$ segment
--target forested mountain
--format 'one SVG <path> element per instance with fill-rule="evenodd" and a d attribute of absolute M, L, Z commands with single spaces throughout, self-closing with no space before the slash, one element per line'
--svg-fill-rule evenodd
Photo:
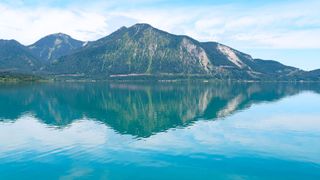
<path fill-rule="evenodd" d="M 189 77 L 193 76 L 217 79 L 254 80 L 319 80 L 320 76 L 318 70 L 307 72 L 294 67 L 284 65 L 276 61 L 270 60 L 254 59 L 249 55 L 222 44 L 215 42 L 200 42 L 190 37 L 171 34 L 153 27 L 147 24 L 137 24 L 130 27 L 123 27 L 111 34 L 98 40 L 86 43 L 74 39 L 67 35 L 60 33 L 47 36 L 43 38 L 31 45 L 26 47 L 15 41 L 8 41 L 2 40 L 0 43 L 1 48 L 0 53 L 1 71 L 9 71 L 38 74 L 43 76 L 48 75 L 58 77 L 79 77 L 95 79 L 105 79 L 117 77 L 126 78 L 151 76 L 155 78 L 172 77 Z"/>
<path fill-rule="evenodd" d="M 74 50 L 78 49 L 83 46 L 84 42 L 80 41 L 74 39 L 68 35 L 61 33 L 56 33 L 58 34 L 54 34 L 46 36 L 47 37 L 42 38 L 33 44 L 28 46 L 28 48 L 33 54 L 35 56 L 45 62 L 50 62 L 62 56 L 67 55 L 74 51 Z"/>
<path fill-rule="evenodd" d="M 0 72 L 8 72 L 27 73 L 31 73 L 34 71 L 38 70 L 41 66 L 41 62 L 35 57 L 32 54 L 26 47 L 22 45 L 18 42 L 14 40 L 0 40 Z"/>

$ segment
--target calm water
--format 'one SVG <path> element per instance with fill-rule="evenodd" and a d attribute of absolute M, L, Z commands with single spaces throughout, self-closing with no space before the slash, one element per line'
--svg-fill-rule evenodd
<path fill-rule="evenodd" d="M 149 179 L 316 179 L 320 179 L 320 84 L 253 83 L 175 83 L 167 84 L 83 83 L 54 83 L 50 84 L 13 84 L 0 86 L 0 179 Z"/>

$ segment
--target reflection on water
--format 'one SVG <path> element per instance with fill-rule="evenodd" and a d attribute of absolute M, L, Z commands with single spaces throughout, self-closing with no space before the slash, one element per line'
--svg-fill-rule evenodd
<path fill-rule="evenodd" d="M 1 119 L 14 120 L 22 115 L 27 113 L 31 114 L 46 124 L 62 127 L 67 125 L 78 119 L 87 118 L 96 120 L 106 124 L 122 134 L 129 134 L 141 137 L 147 137 L 155 133 L 180 126 L 187 126 L 194 121 L 198 119 L 214 120 L 218 118 L 227 116 L 239 110 L 246 109 L 255 103 L 276 101 L 283 97 L 296 94 L 304 90 L 319 91 L 320 85 L 314 84 L 275 84 L 271 83 L 263 84 L 243 84 L 239 83 L 231 84 L 222 83 L 214 84 L 159 84 L 155 85 L 111 84 L 98 83 L 86 84 L 82 83 L 76 84 L 51 84 L 21 85 L 5 86 L 0 89 L 0 100 L 1 105 L 0 114 Z"/>
<path fill-rule="evenodd" d="M 146 179 L 209 178 L 223 179 L 252 178 L 300 178 L 298 177 L 320 178 L 320 111 L 320 84 L 302 83 L 291 84 L 285 83 L 160 83 L 156 84 L 140 83 L 54 83 L 52 84 L 32 84 L 0 85 L 0 178 L 12 178 L 21 179 L 21 175 L 12 172 L 21 172 L 26 178 L 45 177 L 50 179 L 82 177 L 108 179 L 130 179 L 142 178 Z"/>

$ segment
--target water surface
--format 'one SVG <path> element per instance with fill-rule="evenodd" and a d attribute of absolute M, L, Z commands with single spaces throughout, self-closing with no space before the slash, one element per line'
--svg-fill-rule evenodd
<path fill-rule="evenodd" d="M 320 84 L 304 83 L 136 83 L 44 83 L 42 84 L 1 84 L 0 89 L 0 179 L 92 179 L 320 179 Z"/>

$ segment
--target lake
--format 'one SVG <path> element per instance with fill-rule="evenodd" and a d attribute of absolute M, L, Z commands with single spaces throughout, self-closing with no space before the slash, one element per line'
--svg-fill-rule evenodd
<path fill-rule="evenodd" d="M 119 82 L 101 83 L 40 83 L 0 84 L 0 179 L 142 179 L 300 179 L 320 179 L 320 83 L 204 83 L 199 82 L 161 83 L 124 83 Z"/>

